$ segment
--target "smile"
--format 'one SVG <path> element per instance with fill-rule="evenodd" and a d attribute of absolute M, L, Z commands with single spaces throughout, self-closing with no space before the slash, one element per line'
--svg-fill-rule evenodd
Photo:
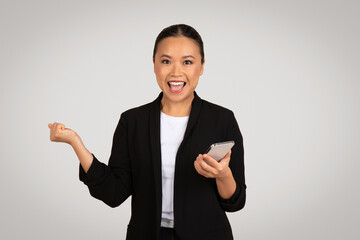
<path fill-rule="evenodd" d="M 183 89 L 185 87 L 186 83 L 181 81 L 172 81 L 168 82 L 169 87 L 171 92 L 174 93 L 180 93 Z"/>

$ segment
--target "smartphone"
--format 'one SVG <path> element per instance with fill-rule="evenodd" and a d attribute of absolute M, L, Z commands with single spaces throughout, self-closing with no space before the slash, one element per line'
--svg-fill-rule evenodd
<path fill-rule="evenodd" d="M 206 152 L 206 153 L 217 161 L 219 161 L 223 158 L 225 157 L 225 156 L 229 151 L 235 144 L 235 142 L 233 141 L 228 141 L 224 142 L 221 142 L 212 144 Z"/>

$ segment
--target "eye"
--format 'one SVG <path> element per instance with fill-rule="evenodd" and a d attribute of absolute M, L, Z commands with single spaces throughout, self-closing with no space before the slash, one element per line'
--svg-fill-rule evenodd
<path fill-rule="evenodd" d="M 165 59 L 161 61 L 163 64 L 170 64 L 170 61 L 166 59 Z"/>
<path fill-rule="evenodd" d="M 193 62 L 189 60 L 185 60 L 184 63 L 184 65 L 191 65 L 192 63 Z"/>

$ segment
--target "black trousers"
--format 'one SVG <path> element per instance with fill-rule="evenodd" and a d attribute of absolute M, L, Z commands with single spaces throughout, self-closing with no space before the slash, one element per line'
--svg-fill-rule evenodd
<path fill-rule="evenodd" d="M 169 228 L 161 227 L 160 238 L 162 240 L 179 240 L 179 239 L 176 235 L 176 234 L 174 230 L 174 228 Z"/>

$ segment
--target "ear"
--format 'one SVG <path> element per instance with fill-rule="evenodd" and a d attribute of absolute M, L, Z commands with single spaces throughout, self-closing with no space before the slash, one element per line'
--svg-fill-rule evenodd
<path fill-rule="evenodd" d="M 201 65 L 200 77 L 203 73 L 204 71 L 205 58 Z"/>
<path fill-rule="evenodd" d="M 155 72 L 155 58 L 151 59 L 153 60 L 153 64 L 154 74 Z"/>

